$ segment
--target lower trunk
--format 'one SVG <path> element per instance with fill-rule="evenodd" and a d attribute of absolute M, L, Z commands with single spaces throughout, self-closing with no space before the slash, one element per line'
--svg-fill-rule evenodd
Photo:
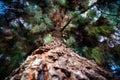
<path fill-rule="evenodd" d="M 24 63 L 18 68 L 12 72 L 10 76 L 9 77 L 10 80 L 117 80 L 110 72 L 106 71 L 103 69 L 99 67 L 93 62 L 82 57 L 78 55 L 69 48 L 68 48 L 63 44 L 61 40 L 57 38 L 53 38 L 53 40 L 49 43 L 41 47 L 40 47 L 33 52 L 32 55 L 28 56 Z"/>

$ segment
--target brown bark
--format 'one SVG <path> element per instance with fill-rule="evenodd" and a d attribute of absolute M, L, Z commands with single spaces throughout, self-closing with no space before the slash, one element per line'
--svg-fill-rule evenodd
<path fill-rule="evenodd" d="M 99 67 L 93 62 L 82 57 L 78 55 L 69 48 L 68 48 L 63 44 L 61 40 L 57 38 L 53 38 L 53 40 L 49 43 L 44 46 L 40 47 L 33 52 L 32 55 L 28 56 L 24 63 L 18 68 L 12 72 L 9 78 L 11 79 L 9 80 L 117 80 L 110 72 L 106 71 L 103 69 Z"/>

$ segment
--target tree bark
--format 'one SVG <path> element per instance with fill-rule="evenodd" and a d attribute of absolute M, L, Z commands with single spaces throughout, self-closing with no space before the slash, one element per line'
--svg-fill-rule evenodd
<path fill-rule="evenodd" d="M 69 48 L 67 48 L 59 38 L 55 38 L 53 37 L 52 41 L 44 45 L 45 46 L 40 47 L 33 52 L 32 55 L 28 56 L 27 58 L 22 65 L 11 73 L 9 77 L 9 80 L 118 80 L 117 78 L 113 76 L 110 72 L 106 71 L 105 70 L 101 68 L 93 62 L 82 57 L 78 55 Z"/>

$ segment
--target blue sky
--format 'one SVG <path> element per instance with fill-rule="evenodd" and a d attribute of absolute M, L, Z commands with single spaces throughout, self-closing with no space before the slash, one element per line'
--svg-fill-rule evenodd
<path fill-rule="evenodd" d="M 0 14 L 2 14 L 3 15 L 5 11 L 5 9 L 9 8 L 3 3 L 5 2 L 0 1 Z"/>

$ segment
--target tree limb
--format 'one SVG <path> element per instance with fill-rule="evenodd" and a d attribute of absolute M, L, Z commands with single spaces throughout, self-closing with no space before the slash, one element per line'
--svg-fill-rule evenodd
<path fill-rule="evenodd" d="M 61 32 L 65 31 L 64 30 L 69 24 L 72 20 L 72 18 L 66 23 L 65 27 L 64 25 L 63 28 L 59 31 Z"/>

